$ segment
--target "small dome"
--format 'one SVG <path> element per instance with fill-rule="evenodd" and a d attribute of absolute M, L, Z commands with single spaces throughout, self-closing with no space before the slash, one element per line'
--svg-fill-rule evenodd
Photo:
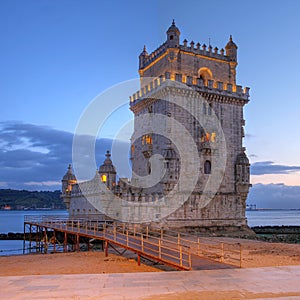
<path fill-rule="evenodd" d="M 228 42 L 225 47 L 226 50 L 232 48 L 238 49 L 236 48 L 238 48 L 236 44 L 233 42 L 232 36 L 231 34 Z"/>
<path fill-rule="evenodd" d="M 236 162 L 236 164 L 245 165 L 249 165 L 250 163 L 249 164 L 249 160 L 248 158 L 244 152 L 240 153 L 237 157 Z"/>
<path fill-rule="evenodd" d="M 116 170 L 112 163 L 111 158 L 110 160 L 111 155 L 109 151 L 107 151 L 106 156 L 106 158 L 104 162 L 100 167 L 99 169 L 99 173 L 116 173 Z"/>
<path fill-rule="evenodd" d="M 71 164 L 69 164 L 68 169 L 65 175 L 64 175 L 62 180 L 64 181 L 68 181 L 70 180 L 74 181 L 75 180 L 76 182 L 76 178 L 74 174 L 73 173 Z"/>
<path fill-rule="evenodd" d="M 142 52 L 141 52 L 140 56 L 148 56 L 148 53 L 146 49 L 146 45 L 145 44 Z"/>
<path fill-rule="evenodd" d="M 168 34 L 172 32 L 177 32 L 179 36 L 180 32 L 178 28 L 175 24 L 175 22 L 174 18 L 172 24 L 167 31 L 167 35 Z"/>

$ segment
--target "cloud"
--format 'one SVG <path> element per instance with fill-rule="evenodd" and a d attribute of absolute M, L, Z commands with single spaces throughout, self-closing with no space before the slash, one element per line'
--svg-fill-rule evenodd
<path fill-rule="evenodd" d="M 300 186 L 287 186 L 283 184 L 254 184 L 250 191 L 247 201 L 248 204 L 256 204 L 258 208 L 262 208 L 285 209 L 300 209 Z"/>
<path fill-rule="evenodd" d="M 69 132 L 59 130 L 46 126 L 35 125 L 18 122 L 0 122 L 0 187 L 21 189 L 40 190 L 53 190 L 61 188 L 60 182 L 67 169 L 68 164 L 72 162 L 72 150 L 73 134 Z M 106 150 L 111 149 L 112 139 L 101 138 L 96 141 L 96 157 L 97 167 L 102 164 L 105 157 Z M 129 143 L 121 142 L 115 143 L 123 149 L 127 149 Z"/>
<path fill-rule="evenodd" d="M 254 175 L 276 174 L 288 174 L 292 172 L 295 172 L 300 171 L 300 166 L 291 166 L 275 164 L 273 161 L 265 161 L 261 162 L 256 162 L 251 165 L 251 174 Z"/>

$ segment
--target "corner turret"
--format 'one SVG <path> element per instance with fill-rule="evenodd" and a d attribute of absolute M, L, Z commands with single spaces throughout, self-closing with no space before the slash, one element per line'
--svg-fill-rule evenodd
<path fill-rule="evenodd" d="M 144 66 L 145 61 L 148 56 L 148 54 L 146 50 L 146 47 L 145 44 L 143 50 L 139 56 L 139 69 L 143 68 Z"/>
<path fill-rule="evenodd" d="M 76 176 L 73 173 L 71 164 L 69 164 L 68 169 L 66 173 L 63 177 L 62 182 L 62 193 L 70 193 L 72 189 L 72 185 L 76 184 L 77 182 Z"/>
<path fill-rule="evenodd" d="M 73 173 L 71 164 L 69 164 L 68 169 L 66 173 L 63 177 L 62 182 L 62 193 L 61 197 L 62 197 L 64 202 L 66 205 L 67 209 L 69 209 L 70 205 L 70 199 L 73 185 L 77 183 L 77 181 L 76 177 Z"/>
<path fill-rule="evenodd" d="M 180 43 L 180 32 L 175 23 L 174 18 L 172 24 L 169 28 L 166 33 L 167 33 L 167 43 L 169 47 L 179 47 Z"/>
<path fill-rule="evenodd" d="M 226 55 L 227 56 L 231 59 L 229 60 L 236 62 L 237 60 L 237 49 L 238 49 L 237 45 L 233 42 L 232 36 L 231 34 L 228 42 L 226 46 L 225 45 Z"/>
<path fill-rule="evenodd" d="M 239 193 L 248 193 L 249 187 L 251 186 L 250 183 L 250 165 L 249 160 L 246 155 L 245 152 L 241 152 L 241 153 L 237 155 L 236 162 L 236 168 L 235 172 L 236 178 L 236 187 Z"/>
<path fill-rule="evenodd" d="M 112 190 L 115 187 L 116 183 L 116 170 L 110 158 L 111 156 L 110 152 L 107 149 L 106 158 L 103 164 L 100 166 L 99 171 L 100 177 L 102 182 L 105 183 L 108 188 Z"/>

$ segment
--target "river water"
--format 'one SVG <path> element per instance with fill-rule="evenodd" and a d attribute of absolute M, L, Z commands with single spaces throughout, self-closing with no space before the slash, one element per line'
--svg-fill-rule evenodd
<path fill-rule="evenodd" d="M 275 226 L 277 225 L 280 226 L 284 225 L 287 226 L 295 225 L 293 226 L 300 226 L 300 210 L 255 210 L 251 211 L 247 211 L 246 216 L 248 220 L 248 224 L 250 227 L 257 226 L 268 226 L 266 225 Z M 0 211 L 0 233 L 17 232 L 23 232 L 23 228 L 24 218 L 25 215 L 46 215 L 65 216 L 69 213 L 65 210 L 60 210 L 52 211 L 54 210 L 22 211 Z M 23 254 L 23 241 L 17 240 L 0 240 L 0 255 L 8 255 Z"/>

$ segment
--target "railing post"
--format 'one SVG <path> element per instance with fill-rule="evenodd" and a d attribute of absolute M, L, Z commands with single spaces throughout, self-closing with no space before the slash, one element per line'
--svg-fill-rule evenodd
<path fill-rule="evenodd" d="M 224 261 L 224 243 L 221 243 L 221 253 L 220 262 L 223 263 Z"/>
<path fill-rule="evenodd" d="M 149 231 L 149 226 L 147 224 L 146 231 L 146 237 L 148 241 Z"/>
<path fill-rule="evenodd" d="M 56 234 L 54 229 L 53 234 L 53 251 L 55 254 L 56 250 Z"/>
<path fill-rule="evenodd" d="M 242 268 L 242 245 L 240 242 L 239 246 L 240 250 L 240 268 Z"/>
<path fill-rule="evenodd" d="M 161 229 L 161 241 L 163 238 L 163 229 Z"/>
<path fill-rule="evenodd" d="M 103 234 L 105 237 L 106 229 L 106 221 L 103 225 Z"/>
<path fill-rule="evenodd" d="M 96 235 L 96 223 L 94 223 L 94 235 Z"/>
<path fill-rule="evenodd" d="M 136 234 L 136 224 L 134 224 L 134 238 Z"/>
<path fill-rule="evenodd" d="M 180 266 L 182 266 L 182 246 L 181 245 L 179 249 L 180 251 L 179 255 L 180 253 Z"/>
<path fill-rule="evenodd" d="M 77 226 L 77 232 L 79 232 L 80 226 L 79 220 L 78 219 Z"/>
<path fill-rule="evenodd" d="M 197 255 L 200 255 L 200 238 L 198 238 L 197 245 Z"/>
<path fill-rule="evenodd" d="M 189 265 L 189 269 L 193 268 L 192 267 L 191 256 L 191 249 L 189 249 L 188 255 Z"/>
<path fill-rule="evenodd" d="M 143 234 L 141 234 L 141 244 L 142 252 L 144 252 L 144 243 Z"/>
<path fill-rule="evenodd" d="M 64 252 L 67 252 L 67 233 L 65 230 L 64 235 Z"/>
<path fill-rule="evenodd" d="M 122 232 L 124 235 L 125 231 L 125 223 L 123 223 L 122 226 Z"/>
<path fill-rule="evenodd" d="M 128 248 L 129 242 L 128 229 L 127 231 L 126 229 L 126 244 Z"/>
<path fill-rule="evenodd" d="M 115 224 L 113 229 L 114 235 L 114 241 L 116 241 L 116 226 Z"/>
<path fill-rule="evenodd" d="M 178 233 L 178 245 L 180 245 L 180 233 Z"/>
<path fill-rule="evenodd" d="M 161 241 L 159 238 L 158 243 L 159 257 L 161 260 Z"/>

